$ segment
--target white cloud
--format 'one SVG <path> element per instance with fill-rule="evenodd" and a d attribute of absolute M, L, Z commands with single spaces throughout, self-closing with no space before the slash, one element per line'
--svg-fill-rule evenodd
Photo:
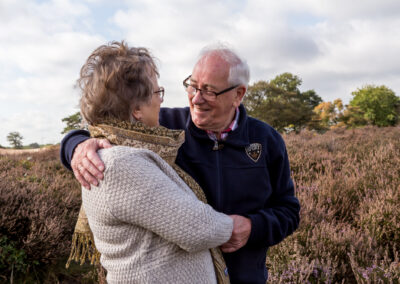
<path fill-rule="evenodd" d="M 5 137 L 9 132 L 18 131 L 23 137 L 23 144 L 28 145 L 35 142 L 40 144 L 51 143 L 57 143 L 61 141 L 62 136 L 60 133 L 64 127 L 58 117 L 54 112 L 50 112 L 43 110 L 29 110 L 22 113 L 16 113 L 7 117 L 1 117 L 2 121 L 2 132 L 4 131 Z M 47 135 L 51 131 L 51 136 Z M 7 143 L 2 144 L 3 146 Z"/>
<path fill-rule="evenodd" d="M 356 0 L 352 1 L 288 0 L 277 1 L 269 0 L 190 0 L 186 1 L 174 0 L 161 1 L 155 0 L 118 1 L 92 0 L 17 1 L 1 0 L 0 5 L 0 85 L 0 118 L 3 122 L 0 131 L 0 144 L 7 145 L 6 136 L 10 131 L 20 131 L 27 141 L 42 142 L 58 141 L 63 127 L 60 119 L 75 112 L 79 96 L 73 86 L 84 61 L 94 48 L 111 40 L 126 39 L 130 45 L 148 47 L 160 61 L 160 83 L 167 89 L 164 106 L 183 106 L 188 104 L 181 81 L 191 72 L 198 53 L 203 46 L 217 42 L 227 42 L 239 52 L 249 63 L 252 81 L 269 80 L 283 72 L 292 72 L 303 79 L 302 90 L 313 89 L 325 100 L 341 98 L 348 103 L 352 92 L 366 83 L 385 84 L 400 95 L 400 60 L 398 54 L 400 47 L 400 2 L 396 0 Z"/>
<path fill-rule="evenodd" d="M 172 88 L 172 95 L 181 94 L 180 81 L 192 68 L 197 51 L 203 46 L 211 42 L 224 41 L 231 43 L 248 61 L 251 68 L 253 81 L 262 79 L 268 80 L 280 73 L 288 71 L 303 77 L 304 89 L 314 88 L 326 101 L 341 97 L 345 101 L 349 101 L 351 91 L 367 83 L 387 84 L 396 90 L 400 87 L 392 74 L 398 74 L 400 60 L 396 54 L 400 48 L 399 35 L 399 24 L 400 2 L 396 1 L 337 1 L 319 1 L 315 0 L 293 1 L 266 1 L 252 0 L 240 2 L 230 1 L 189 1 L 182 5 L 176 1 L 166 1 L 161 3 L 153 0 L 136 3 L 131 8 L 117 13 L 113 19 L 123 31 L 130 43 L 153 47 L 154 52 L 162 60 L 161 80 L 166 80 Z M 185 104 L 184 98 L 175 101 Z"/>
<path fill-rule="evenodd" d="M 88 17 L 89 13 L 88 8 L 78 3 L 64 0 L 51 2 L 37 3 L 27 0 L 24 6 L 14 1 L 2 2 L 1 16 L 8 15 L 7 17 L 0 17 L 0 39 L 3 43 L 0 47 L 0 64 L 4 67 L 0 72 L 0 105 L 2 124 L 0 135 L 0 144 L 7 145 L 6 136 L 11 131 L 20 131 L 27 141 L 39 142 L 43 136 L 46 142 L 59 140 L 62 127 L 61 118 L 73 113 L 78 102 L 78 96 L 73 87 L 78 76 L 80 67 L 90 52 L 105 41 L 100 35 L 93 35 L 84 32 L 85 28 L 81 27 L 80 18 Z"/>

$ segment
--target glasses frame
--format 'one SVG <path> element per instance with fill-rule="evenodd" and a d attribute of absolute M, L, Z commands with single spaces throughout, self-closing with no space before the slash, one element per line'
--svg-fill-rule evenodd
<path fill-rule="evenodd" d="M 164 87 L 160 87 L 158 91 L 154 91 L 154 93 L 159 95 L 159 96 L 162 101 L 164 98 L 165 91 Z"/>
<path fill-rule="evenodd" d="M 187 92 L 187 88 L 192 87 L 194 90 L 195 88 L 195 94 L 199 91 L 204 99 L 203 92 L 206 92 L 214 94 L 214 99 L 218 96 L 234 89 L 241 85 L 240 84 L 232 86 L 223 90 L 219 92 L 217 92 L 209 90 L 203 90 L 199 88 L 195 87 L 191 85 L 187 82 L 191 77 L 193 75 L 189 75 L 183 82 L 183 85 L 185 88 Z"/>

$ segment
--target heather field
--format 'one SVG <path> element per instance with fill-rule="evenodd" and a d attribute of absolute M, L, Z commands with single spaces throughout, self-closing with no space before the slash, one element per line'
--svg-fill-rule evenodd
<path fill-rule="evenodd" d="M 400 128 L 368 128 L 352 130 L 333 130 L 321 135 L 309 132 L 284 136 L 289 154 L 293 177 L 302 207 L 300 228 L 282 243 L 270 249 L 267 263 L 270 273 L 270 283 L 399 283 L 400 271 Z M 63 267 L 68 256 L 71 237 L 80 202 L 79 186 L 71 174 L 62 167 L 58 159 L 58 147 L 34 153 L 10 154 L 0 152 L 0 282 L 29 283 L 95 283 L 96 271 L 89 266 L 72 265 L 69 271 Z"/>
<path fill-rule="evenodd" d="M 319 135 L 309 132 L 304 132 L 298 135 L 285 136 L 298 197 L 302 206 L 300 227 L 296 233 L 270 250 L 267 265 L 270 270 L 270 283 L 399 283 L 400 273 L 400 128 L 370 128 L 347 130 L 339 129 Z"/>
<path fill-rule="evenodd" d="M 8 155 L 3 150 L 0 154 L 0 283 L 92 283 L 94 271 L 91 267 L 85 266 L 73 265 L 68 272 L 65 268 L 65 263 L 68 256 L 72 234 L 80 205 L 80 186 L 74 179 L 72 174 L 63 168 L 59 161 L 59 147 L 53 147 L 37 152 L 21 151 L 22 154 L 17 154 L 11 150 Z"/>

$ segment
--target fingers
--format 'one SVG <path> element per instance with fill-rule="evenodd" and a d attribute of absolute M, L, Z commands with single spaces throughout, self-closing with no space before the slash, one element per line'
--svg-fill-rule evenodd
<path fill-rule="evenodd" d="M 239 236 L 236 235 L 232 235 L 230 239 L 225 243 L 220 246 L 222 247 L 220 247 L 222 251 L 227 253 L 236 251 L 237 250 L 242 247 L 245 243 L 241 240 Z"/>
<path fill-rule="evenodd" d="M 76 179 L 78 180 L 81 185 L 88 189 L 90 189 L 90 185 L 88 181 L 84 178 L 80 171 L 82 167 L 81 168 L 80 162 L 82 158 L 81 151 L 80 153 L 79 145 L 76 149 L 71 161 L 71 166 Z"/>
<path fill-rule="evenodd" d="M 100 139 L 99 141 L 98 139 L 99 147 L 100 148 L 111 148 L 112 146 L 110 142 L 106 139 Z"/>
<path fill-rule="evenodd" d="M 233 219 L 233 228 L 232 235 L 229 241 L 227 242 L 221 246 L 221 250 L 226 253 L 228 253 L 235 252 L 246 244 L 249 238 L 251 230 L 251 220 L 245 217 L 238 215 L 229 215 L 229 217 Z"/>
<path fill-rule="evenodd" d="M 230 242 L 228 242 L 224 244 L 220 247 L 222 252 L 227 253 L 229 253 L 234 252 L 243 246 L 244 245 L 239 244 L 235 244 Z"/>
<path fill-rule="evenodd" d="M 89 172 L 89 174 L 101 180 L 103 179 L 103 175 L 102 171 L 104 171 L 104 165 L 97 153 L 98 152 L 88 152 L 86 158 L 85 156 L 82 160 L 82 165 L 84 169 L 85 170 Z"/>
<path fill-rule="evenodd" d="M 81 168 L 80 173 L 83 178 L 84 178 L 86 182 L 88 182 L 93 185 L 97 186 L 99 182 L 98 181 L 96 177 L 92 175 L 89 171 L 82 167 Z M 90 188 L 90 185 L 89 186 Z"/>
<path fill-rule="evenodd" d="M 73 169 L 73 170 L 75 177 L 81 185 L 87 189 L 91 190 L 90 189 L 90 185 L 83 177 L 78 170 Z"/>
<path fill-rule="evenodd" d="M 90 190 L 90 184 L 97 186 L 99 180 L 103 179 L 104 175 L 103 175 L 102 171 L 104 171 L 104 165 L 96 151 L 101 148 L 108 148 L 112 145 L 105 139 L 97 139 L 93 138 L 85 141 L 78 145 L 75 150 L 72 158 L 71 165 L 75 176 L 82 186 Z"/>
<path fill-rule="evenodd" d="M 236 251 L 237 249 L 238 248 L 230 247 L 221 247 L 221 251 L 225 253 L 231 253 Z"/>
<path fill-rule="evenodd" d="M 104 139 L 89 139 L 91 143 L 89 144 L 88 142 L 87 148 L 86 155 L 89 160 L 88 167 L 85 166 L 87 165 L 83 165 L 87 171 L 88 170 L 93 176 L 95 176 L 99 179 L 103 179 L 103 175 L 102 173 L 104 170 L 104 165 L 96 151 L 103 148 L 108 148 L 112 147 L 112 146 L 108 140 Z"/>

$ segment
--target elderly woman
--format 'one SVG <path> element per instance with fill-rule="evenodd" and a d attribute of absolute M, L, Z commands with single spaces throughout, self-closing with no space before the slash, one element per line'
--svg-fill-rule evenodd
<path fill-rule="evenodd" d="M 81 70 L 79 85 L 82 90 L 80 105 L 82 115 L 87 122 L 92 136 L 106 138 L 115 146 L 98 152 L 106 167 L 104 179 L 99 185 L 91 190 L 82 189 L 83 206 L 93 233 L 95 244 L 101 255 L 101 263 L 107 271 L 107 282 L 112 283 L 218 283 L 227 283 L 228 279 L 224 274 L 224 263 L 219 251 L 215 248 L 229 240 L 233 227 L 232 219 L 228 216 L 215 211 L 201 200 L 205 201 L 204 194 L 195 181 L 174 163 L 178 149 L 184 141 L 184 132 L 158 126 L 160 105 L 163 100 L 164 90 L 157 82 L 158 72 L 152 57 L 145 48 L 130 48 L 124 43 L 113 42 L 112 44 L 101 46 L 92 53 Z"/>

